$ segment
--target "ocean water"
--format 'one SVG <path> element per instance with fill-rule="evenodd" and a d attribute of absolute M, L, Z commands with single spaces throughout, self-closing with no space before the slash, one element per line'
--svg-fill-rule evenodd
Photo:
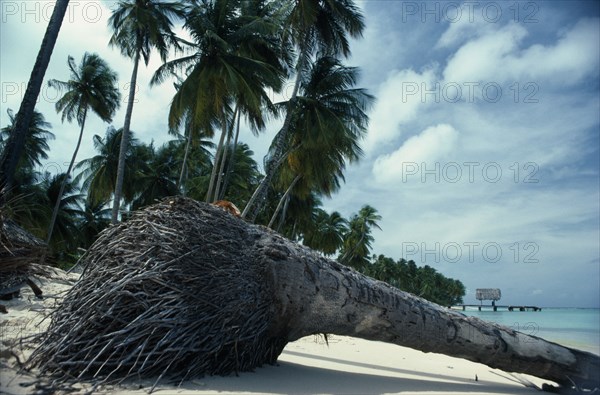
<path fill-rule="evenodd" d="M 495 312 L 489 311 L 467 310 L 461 313 L 485 320 L 495 322 L 521 332 L 540 337 L 566 346 L 588 351 L 600 355 L 600 309 L 566 308 L 544 308 L 539 312 L 527 311 L 499 311 Z"/>

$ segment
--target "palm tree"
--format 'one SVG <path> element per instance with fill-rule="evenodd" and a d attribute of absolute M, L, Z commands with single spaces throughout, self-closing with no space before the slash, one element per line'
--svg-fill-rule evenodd
<path fill-rule="evenodd" d="M 188 162 L 192 145 L 199 145 L 195 142 L 199 142 L 202 146 L 201 134 L 202 130 L 192 128 L 190 116 L 188 115 L 183 124 L 183 134 L 180 134 L 177 130 L 169 129 L 169 133 L 177 136 L 184 144 L 183 157 L 181 163 L 179 175 L 177 182 L 177 188 L 184 197 L 185 195 L 184 182 L 189 169 Z"/>
<path fill-rule="evenodd" d="M 52 238 L 47 240 L 47 244 L 53 246 L 54 251 L 72 251 L 76 249 L 79 243 L 79 229 L 77 226 L 77 219 L 81 216 L 82 212 L 80 204 L 83 200 L 83 195 L 79 193 L 77 185 L 71 181 L 70 177 L 65 173 L 63 173 L 52 176 L 47 172 L 42 184 L 47 196 L 47 201 L 56 208 L 57 207 L 56 215 L 53 211 L 53 218 L 55 222 L 53 229 Z"/>
<path fill-rule="evenodd" d="M 190 178 L 198 177 L 211 172 L 212 166 L 212 155 L 210 151 L 216 146 L 209 140 L 204 138 L 201 130 L 185 127 L 185 136 L 177 135 L 181 138 L 178 141 L 178 157 L 181 158 L 181 167 L 177 183 L 177 188 L 180 194 L 185 196 L 188 190 L 187 181 Z"/>
<path fill-rule="evenodd" d="M 314 212 L 314 227 L 304 235 L 303 244 L 313 249 L 320 251 L 326 255 L 333 255 L 342 247 L 344 241 L 343 236 L 348 232 L 348 222 L 339 212 L 335 211 L 329 214 L 324 210 L 319 208 Z"/>
<path fill-rule="evenodd" d="M 283 67 L 277 55 L 279 48 L 274 40 L 268 39 L 275 36 L 278 26 L 269 19 L 245 14 L 240 0 L 205 0 L 195 3 L 189 12 L 184 28 L 189 31 L 194 43 L 189 43 L 193 54 L 165 63 L 155 74 L 151 83 L 159 83 L 179 70 L 183 70 L 186 76 L 172 101 L 169 116 L 169 127 L 176 128 L 187 116 L 191 117 L 191 127 L 204 130 L 208 138 L 213 136 L 215 127 L 221 128 L 221 136 L 218 144 L 206 199 L 211 200 L 215 197 L 217 177 L 226 136 L 233 128 L 234 113 L 244 114 L 251 127 L 259 130 L 265 127 L 265 109 L 272 105 L 264 88 L 281 89 L 283 77 Z"/>
<path fill-rule="evenodd" d="M 245 142 L 237 142 L 224 147 L 224 151 L 234 152 L 225 161 L 225 167 L 231 166 L 231 170 L 227 190 L 222 190 L 223 194 L 219 198 L 225 199 L 233 201 L 237 205 L 243 205 L 248 201 L 254 189 L 260 181 L 260 174 L 257 163 L 253 158 L 254 153 Z"/>
<path fill-rule="evenodd" d="M 89 248 L 99 235 L 99 233 L 110 225 L 110 218 L 111 210 L 108 206 L 108 201 L 100 201 L 97 203 L 93 203 L 88 199 L 86 198 L 83 209 L 80 214 L 80 218 L 77 225 L 80 235 L 80 246 L 85 249 Z"/>
<path fill-rule="evenodd" d="M 177 152 L 178 148 L 176 142 L 169 142 L 159 148 L 155 149 L 152 145 L 144 147 L 148 157 L 146 163 L 148 164 L 137 174 L 136 187 L 136 196 L 132 202 L 132 209 L 135 209 L 152 204 L 161 198 L 178 194 L 177 181 L 178 174 L 176 170 L 180 167 L 179 162 L 180 158 Z"/>
<path fill-rule="evenodd" d="M 44 175 L 38 172 L 28 168 L 18 168 L 14 176 L 15 184 L 12 191 L 12 197 L 1 206 L 2 212 L 21 226 L 39 238 L 43 238 L 46 234 L 47 228 L 51 215 L 50 208 L 50 204 L 47 199 L 46 191 L 43 184 Z"/>
<path fill-rule="evenodd" d="M 296 80 L 287 106 L 287 110 L 283 125 L 273 141 L 273 147 L 266 162 L 265 177 L 255 192 L 252 199 L 244 209 L 242 216 L 254 220 L 265 198 L 270 183 L 289 148 L 288 144 L 290 140 L 290 127 L 294 113 L 294 109 L 298 104 L 296 99 L 300 85 L 302 75 L 309 63 L 310 56 L 318 52 L 332 56 L 342 55 L 346 57 L 350 55 L 348 36 L 355 37 L 361 37 L 364 29 L 363 17 L 360 11 L 351 0 L 296 0 L 288 16 L 286 25 L 288 28 L 286 36 L 297 49 L 298 55 L 295 68 Z"/>
<path fill-rule="evenodd" d="M 96 135 L 93 138 L 93 142 L 97 155 L 83 160 L 79 162 L 76 168 L 81 170 L 75 179 L 82 182 L 83 189 L 87 191 L 87 198 L 92 206 L 102 202 L 108 202 L 113 195 L 116 182 L 118 163 L 123 130 L 122 127 L 118 130 L 111 126 L 107 129 L 104 137 Z M 142 161 L 136 153 L 140 143 L 134 136 L 133 131 L 130 131 L 130 135 L 128 140 L 126 158 L 125 180 L 123 192 L 124 199 L 129 202 L 133 200 L 134 196 L 134 180 L 136 171 L 141 167 Z"/>
<path fill-rule="evenodd" d="M 120 103 L 120 95 L 117 85 L 117 74 L 96 54 L 85 53 L 80 65 L 77 67 L 73 58 L 69 55 L 68 64 L 72 76 L 69 81 L 50 80 L 49 85 L 58 89 L 65 89 L 65 93 L 55 104 L 57 112 L 62 112 L 62 122 L 66 119 L 70 122 L 75 119 L 80 126 L 79 137 L 71 160 L 59 190 L 47 234 L 47 242 L 50 242 L 64 189 L 74 164 L 81 142 L 88 110 L 95 112 L 104 122 L 110 122 Z"/>
<path fill-rule="evenodd" d="M 47 152 L 49 151 L 48 140 L 53 139 L 55 135 L 46 129 L 51 127 L 40 112 L 34 111 L 24 146 L 23 152 L 13 177 L 14 184 L 11 190 L 11 198 L 3 202 L 0 206 L 3 212 L 31 233 L 39 237 L 44 237 L 50 216 L 47 199 L 42 183 L 43 175 L 35 170 L 35 166 L 41 166 L 41 161 L 48 158 Z M 9 108 L 7 112 L 11 123 L 0 130 L 0 151 L 4 150 L 14 128 L 15 120 L 13 112 Z"/>
<path fill-rule="evenodd" d="M 368 263 L 368 258 L 370 254 L 371 244 L 374 240 L 371 232 L 372 228 L 381 229 L 378 223 L 381 219 L 376 209 L 368 205 L 364 205 L 360 210 L 358 214 L 353 216 L 349 223 L 349 230 L 345 238 L 343 247 L 340 256 L 339 261 L 344 264 L 363 270 Z"/>
<path fill-rule="evenodd" d="M 359 145 L 360 140 L 365 136 L 369 119 L 366 112 L 375 98 L 362 89 L 354 88 L 358 78 L 358 69 L 344 66 L 337 59 L 324 55 L 310 65 L 301 77 L 297 106 L 290 125 L 290 141 L 287 145 L 295 148 L 287 155 L 287 160 L 279 173 L 285 184 L 289 186 L 282 199 L 286 198 L 294 186 L 303 191 L 313 190 L 328 197 L 339 188 L 346 162 L 356 162 L 362 155 L 362 150 Z M 272 218 L 272 224 L 282 204 L 280 203 Z"/>
<path fill-rule="evenodd" d="M 282 73 L 291 66 L 291 56 L 293 52 L 286 41 L 280 39 L 285 30 L 283 17 L 286 7 L 278 1 L 262 0 L 255 1 L 243 1 L 240 6 L 243 17 L 250 19 L 271 21 L 270 27 L 281 26 L 280 30 L 274 31 L 274 34 L 268 35 L 267 34 L 257 35 L 254 42 L 255 47 L 259 50 L 254 53 L 260 53 L 260 57 L 264 58 L 266 63 L 274 65 L 278 65 Z M 222 199 L 226 193 L 233 170 L 235 166 L 235 159 L 240 130 L 241 113 L 237 112 L 236 131 L 231 145 L 231 134 L 227 136 L 227 144 L 231 149 L 223 151 L 223 157 L 215 194 L 215 200 Z M 263 106 L 269 114 L 278 115 L 275 107 L 271 106 L 270 102 L 266 101 Z M 225 159 L 228 151 L 231 159 L 227 161 L 228 163 L 227 168 L 224 167 Z M 251 128 L 255 135 L 258 135 L 259 129 Z M 235 119 L 232 119 L 232 128 L 233 128 Z M 277 51 L 273 51 L 272 48 L 277 48 Z"/>
<path fill-rule="evenodd" d="M 10 137 L 3 150 L 0 159 L 0 202 L 1 204 L 12 187 L 15 173 L 26 143 L 27 134 L 34 115 L 34 110 L 44 77 L 46 71 L 69 3 L 69 0 L 57 0 L 52 13 L 25 92 L 18 112 L 14 122 L 14 127 Z"/>
<path fill-rule="evenodd" d="M 35 165 L 41 166 L 41 160 L 48 159 L 47 151 L 49 151 L 48 141 L 55 138 L 54 134 L 47 129 L 51 128 L 51 124 L 45 121 L 45 117 L 39 112 L 34 110 L 25 140 L 22 155 L 17 167 L 20 168 L 27 168 L 32 170 Z M 6 110 L 10 120 L 10 124 L 0 130 L 0 151 L 5 149 L 5 144 L 9 139 L 15 125 L 15 117 L 11 108 Z"/>
<path fill-rule="evenodd" d="M 109 19 L 109 25 L 113 30 L 113 34 L 110 40 L 109 45 L 119 47 L 123 55 L 132 58 L 134 63 L 129 89 L 128 103 L 124 123 L 113 205 L 112 218 L 112 223 L 116 223 L 118 218 L 124 179 L 125 163 L 136 85 L 139 61 L 142 57 L 147 66 L 152 48 L 157 50 L 164 63 L 167 58 L 170 47 L 180 48 L 178 41 L 173 31 L 173 19 L 185 17 L 185 8 L 181 2 L 171 2 L 159 0 L 122 0 Z"/>

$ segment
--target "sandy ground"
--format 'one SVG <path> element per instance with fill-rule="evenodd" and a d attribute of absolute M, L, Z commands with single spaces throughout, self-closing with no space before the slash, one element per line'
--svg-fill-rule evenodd
<path fill-rule="evenodd" d="M 538 391 L 523 384 L 530 381 L 540 387 L 543 381 L 529 376 L 508 374 L 480 364 L 436 354 L 427 354 L 410 349 L 383 343 L 345 337 L 329 336 L 327 345 L 323 337 L 314 336 L 301 339 L 288 345 L 280 357 L 277 365 L 262 367 L 251 373 L 243 373 L 238 376 L 201 378 L 174 385 L 167 382 L 161 382 L 156 385 L 155 394 L 321 394 L 474 394 L 532 394 Z M 0 392 L 8 394 L 30 394 L 35 393 L 34 376 L 18 372 L 19 360 L 23 360 L 31 352 L 19 346 L 19 339 L 44 330 L 48 320 L 42 321 L 73 283 L 78 276 L 58 271 L 53 278 L 38 281 L 45 295 L 43 300 L 37 300 L 29 289 L 24 288 L 20 299 L 4 302 L 9 314 L 0 314 Z M 140 382 L 130 381 L 123 385 L 104 389 L 98 393 L 138 395 L 146 394 L 155 383 L 149 380 Z"/>

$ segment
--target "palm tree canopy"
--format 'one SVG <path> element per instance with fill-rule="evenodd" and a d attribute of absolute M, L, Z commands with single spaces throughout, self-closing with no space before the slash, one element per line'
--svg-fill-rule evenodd
<path fill-rule="evenodd" d="M 145 163 L 136 174 L 135 187 L 135 194 L 136 196 L 132 202 L 132 209 L 136 210 L 140 208 L 154 203 L 161 198 L 178 194 L 177 181 L 180 157 L 177 152 L 179 147 L 176 141 L 172 141 L 165 144 L 156 150 L 153 145 L 141 147 L 145 152 L 141 156 L 147 156 Z"/>
<path fill-rule="evenodd" d="M 45 234 L 50 215 L 49 208 L 50 204 L 43 183 L 44 175 L 30 168 L 19 168 L 15 176 L 15 185 L 12 198 L 2 207 L 2 211 L 21 226 L 31 232 L 38 237 L 43 238 Z"/>
<path fill-rule="evenodd" d="M 106 122 L 112 121 L 112 117 L 120 105 L 121 95 L 117 86 L 118 76 L 99 55 L 86 52 L 79 66 L 75 65 L 74 57 L 68 56 L 68 64 L 71 74 L 69 81 L 49 80 L 49 86 L 65 91 L 64 95 L 55 104 L 57 112 L 62 112 L 62 122 L 66 119 L 70 122 L 75 118 L 79 125 L 83 124 L 87 110 L 90 109 Z"/>
<path fill-rule="evenodd" d="M 260 173 L 257 162 L 253 158 L 254 153 L 246 143 L 239 142 L 235 148 L 235 162 L 233 165 L 232 174 L 230 182 L 230 187 L 225 195 L 225 199 L 233 201 L 236 205 L 243 206 L 249 199 L 254 189 L 260 180 Z M 232 144 L 225 149 L 231 151 Z M 230 155 L 226 160 L 227 164 L 231 159 Z"/>
<path fill-rule="evenodd" d="M 359 269 L 364 268 L 369 262 L 368 260 L 374 239 L 371 232 L 373 228 L 381 230 L 378 224 L 381 218 L 376 209 L 369 205 L 364 205 L 357 214 L 352 217 L 349 223 L 348 232 L 345 238 L 340 260 L 344 263 Z"/>
<path fill-rule="evenodd" d="M 216 124 L 223 126 L 224 114 L 228 117 L 233 113 L 233 102 L 240 106 L 240 111 L 245 114 L 251 126 L 257 129 L 264 128 L 264 108 L 273 106 L 264 88 L 268 87 L 277 91 L 281 88 L 284 75 L 277 44 L 274 37 L 279 27 L 269 19 L 243 14 L 242 0 L 202 0 L 194 4 L 189 11 L 184 27 L 189 32 L 193 42 L 188 44 L 192 54 L 166 63 L 158 69 L 152 80 L 152 84 L 160 83 L 179 71 L 184 71 L 185 77 L 172 101 L 169 116 L 169 126 L 175 128 L 184 120 L 186 113 L 190 113 L 193 126 L 203 128 L 209 135 Z"/>
<path fill-rule="evenodd" d="M 53 140 L 56 136 L 48 130 L 51 126 L 50 122 L 46 122 L 45 118 L 42 113 L 34 110 L 25 141 L 24 150 L 19 163 L 18 167 L 32 168 L 35 166 L 41 166 L 41 161 L 48 158 L 47 150 L 49 152 L 48 140 Z M 10 124 L 0 130 L 0 152 L 4 149 L 4 142 L 8 140 L 15 124 L 15 117 L 11 108 L 6 110 L 10 120 Z"/>
<path fill-rule="evenodd" d="M 339 212 L 335 211 L 329 214 L 324 210 L 319 208 L 314 211 L 313 218 L 314 227 L 304 234 L 303 244 L 322 252 L 327 255 L 335 254 L 343 245 L 343 236 L 348 230 L 348 222 Z"/>
<path fill-rule="evenodd" d="M 355 38 L 361 37 L 365 27 L 364 18 L 360 9 L 352 0 L 287 0 L 293 3 L 288 20 L 288 32 L 287 37 L 299 47 L 306 49 L 299 54 L 305 53 L 306 55 L 319 51 L 335 55 L 341 54 L 345 57 L 350 56 L 350 46 L 348 36 Z"/>
<path fill-rule="evenodd" d="M 292 152 L 288 155 L 286 164 L 281 171 L 285 186 L 299 173 L 303 176 L 296 190 L 304 194 L 313 189 L 327 196 L 339 189 L 347 162 L 355 162 L 364 154 L 359 144 L 366 134 L 369 118 L 367 112 L 375 98 L 365 90 L 354 87 L 358 79 L 358 68 L 343 66 L 338 59 L 328 56 L 322 56 L 309 66 L 301 77 L 300 95 L 296 99 L 297 104 L 294 108 L 294 113 L 290 127 L 290 145 Z"/>
<path fill-rule="evenodd" d="M 117 173 L 118 160 L 120 149 L 122 134 L 122 128 L 116 129 L 112 126 L 108 128 L 104 137 L 97 135 L 93 136 L 93 143 L 97 154 L 90 158 L 85 159 L 79 162 L 75 168 L 81 171 L 76 177 L 76 181 L 83 181 L 82 186 L 88 193 L 87 197 L 92 206 L 110 200 L 114 190 Z M 132 201 L 134 197 L 135 173 L 141 166 L 141 159 L 136 153 L 137 148 L 140 144 L 132 132 L 129 139 L 127 155 L 127 165 L 125 171 L 124 196 L 126 201 Z"/>
<path fill-rule="evenodd" d="M 109 226 L 110 222 L 110 215 L 111 209 L 107 207 L 108 203 L 107 201 L 101 201 L 97 203 L 93 203 L 86 199 L 78 224 L 78 228 L 80 232 L 81 239 L 80 240 L 80 245 L 85 249 L 89 248 L 102 230 Z"/>
<path fill-rule="evenodd" d="M 173 19 L 185 18 L 185 7 L 182 2 L 175 1 L 149 0 L 123 0 L 118 2 L 117 8 L 110 17 L 108 22 L 113 31 L 109 45 L 118 47 L 123 55 L 133 59 L 139 50 L 147 66 L 151 51 L 155 47 L 164 63 L 167 58 L 170 46 L 177 49 L 181 48 L 177 38 L 173 31 Z"/>

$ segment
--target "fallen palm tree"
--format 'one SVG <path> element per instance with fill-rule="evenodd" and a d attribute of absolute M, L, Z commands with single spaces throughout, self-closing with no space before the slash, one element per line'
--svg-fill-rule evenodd
<path fill-rule="evenodd" d="M 86 268 L 81 279 L 66 296 L 62 304 L 52 315 L 49 327 L 29 362 L 29 367 L 39 367 L 41 372 L 65 380 L 72 378 L 114 382 L 130 377 L 164 377 L 184 379 L 206 374 L 222 374 L 250 370 L 265 363 L 274 363 L 287 343 L 311 334 L 328 333 L 388 342 L 420 350 L 463 358 L 507 371 L 525 373 L 553 381 L 567 387 L 594 388 L 599 386 L 600 358 L 593 354 L 569 348 L 449 310 L 370 278 L 294 243 L 263 227 L 249 224 L 215 207 L 178 197 L 169 199 L 136 213 L 127 221 L 104 231 L 82 259 Z"/>

